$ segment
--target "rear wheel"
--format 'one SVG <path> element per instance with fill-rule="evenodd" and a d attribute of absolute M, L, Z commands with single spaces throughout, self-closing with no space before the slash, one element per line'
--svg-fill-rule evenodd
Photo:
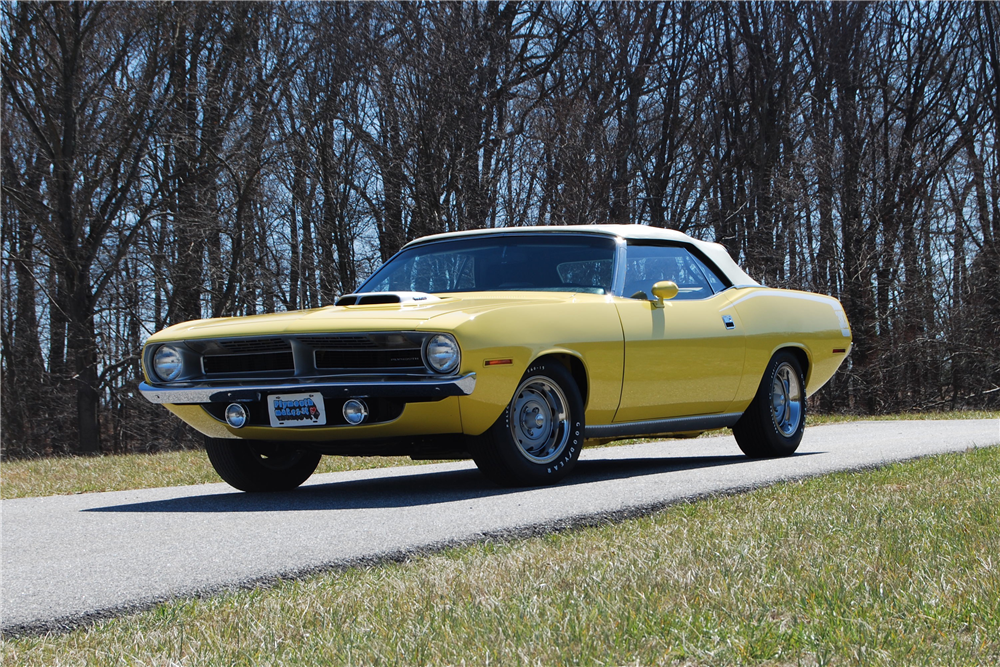
<path fill-rule="evenodd" d="M 801 366 L 795 355 L 790 352 L 783 351 L 776 354 L 768 365 L 755 398 L 741 418 L 733 428 L 733 433 L 742 451 L 748 456 L 754 458 L 767 458 L 787 456 L 795 452 L 803 436 L 806 412 L 805 379 Z"/>
<path fill-rule="evenodd" d="M 474 438 L 470 448 L 477 466 L 489 478 L 501 486 L 528 486 L 552 484 L 562 479 L 574 466 L 579 456 L 583 439 L 583 404 L 579 389 L 569 372 L 556 361 L 533 363 L 525 373 L 509 404 L 494 425 L 482 435 Z"/>
<path fill-rule="evenodd" d="M 210 461 L 221 478 L 235 488 L 249 492 L 267 492 L 291 490 L 302 484 L 315 470 L 321 458 L 319 453 L 301 450 L 289 445 L 278 442 L 206 438 L 206 449 Z"/>

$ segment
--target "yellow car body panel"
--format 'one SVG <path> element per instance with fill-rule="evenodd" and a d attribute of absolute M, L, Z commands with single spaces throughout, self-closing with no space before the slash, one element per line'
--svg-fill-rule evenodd
<path fill-rule="evenodd" d="M 146 345 L 203 338 L 268 336 L 279 332 L 284 334 L 341 333 L 381 331 L 445 331 L 454 333 L 462 342 L 462 364 L 458 373 L 478 373 L 475 394 L 437 403 L 410 403 L 395 422 L 365 426 L 298 429 L 262 427 L 232 428 L 199 408 L 171 405 L 169 409 L 207 436 L 318 441 L 448 433 L 481 434 L 496 421 L 530 363 L 546 355 L 564 355 L 578 359 L 586 371 L 587 423 L 600 424 L 610 423 L 618 406 L 622 383 L 623 352 L 622 329 L 612 298 L 593 294 L 503 292 L 453 296 L 427 306 L 373 305 L 331 307 L 291 313 L 215 319 L 177 325 L 151 336 Z M 488 360 L 509 360 L 510 364 L 486 366 Z M 519 345 L 497 345 L 498 341 L 518 340 Z"/>
<path fill-rule="evenodd" d="M 454 332 L 462 344 L 463 365 L 461 372 L 478 372 L 476 391 L 472 395 L 460 397 L 464 433 L 478 435 L 490 427 L 505 408 L 525 371 L 532 362 L 542 357 L 553 355 L 578 359 L 585 371 L 586 385 L 583 389 L 587 424 L 611 423 L 618 405 L 622 384 L 623 356 L 622 330 L 613 299 L 600 295 L 565 293 L 555 295 L 548 293 L 532 299 L 531 293 L 521 293 L 528 301 L 516 305 L 509 293 L 497 293 L 494 305 L 480 307 L 474 312 L 454 312 L 428 324 L 430 330 L 439 327 Z M 486 361 L 511 359 L 513 363 L 486 367 Z M 497 345 L 498 341 L 517 341 L 518 345 Z"/>
<path fill-rule="evenodd" d="M 275 428 L 268 426 L 248 426 L 236 429 L 212 416 L 200 406 L 165 404 L 166 408 L 204 435 L 214 438 L 311 442 L 326 442 L 351 441 L 368 438 L 388 438 L 408 436 L 462 433 L 460 411 L 456 397 L 449 397 L 440 401 L 408 404 L 398 418 L 388 423 L 367 425 L 296 428 Z"/>
<path fill-rule="evenodd" d="M 799 349 L 807 357 L 806 382 L 806 394 L 812 395 L 828 382 L 849 353 L 852 339 L 847 319 L 841 304 L 834 298 L 805 292 L 762 288 L 747 288 L 735 292 L 731 307 L 739 313 L 740 319 L 748 332 L 746 361 L 742 381 L 733 406 L 734 411 L 743 411 L 756 393 L 761 375 L 775 352 L 784 347 Z"/>
<path fill-rule="evenodd" d="M 645 242 L 664 236 L 670 244 L 684 241 L 724 272 L 728 286 L 703 299 L 674 298 L 661 302 L 584 292 L 526 291 L 453 292 L 425 295 L 398 303 L 332 306 L 310 310 L 235 318 L 219 318 L 177 324 L 151 336 L 146 343 L 143 392 L 208 437 L 321 443 L 453 434 L 481 435 L 498 421 L 531 364 L 543 358 L 557 360 L 572 373 L 584 402 L 586 428 L 605 426 L 594 439 L 612 439 L 624 425 L 653 422 L 643 433 L 691 433 L 706 427 L 690 422 L 678 424 L 669 420 L 707 415 L 738 418 L 753 401 L 769 362 L 779 349 L 796 349 L 806 371 L 806 394 L 812 394 L 831 378 L 850 350 L 851 334 L 842 306 L 832 297 L 763 287 L 752 282 L 718 246 L 695 241 L 675 232 L 607 227 L 601 233 L 631 235 Z M 148 368 L 151 354 L 163 344 L 279 337 L 388 333 L 413 332 L 426 337 L 441 332 L 454 336 L 461 350 L 461 363 L 452 375 L 475 383 L 470 392 L 405 402 L 396 417 L 375 424 L 275 427 L 259 422 L 236 429 L 195 401 L 175 403 L 153 395 L 169 383 L 157 382 Z M 284 392 L 307 386 L 310 378 L 297 375 Z M 434 379 L 428 369 L 423 379 Z"/>
<path fill-rule="evenodd" d="M 668 300 L 659 305 L 651 301 L 632 299 L 617 299 L 616 303 L 622 322 L 625 340 L 625 367 L 623 393 L 614 422 L 631 422 L 725 412 L 732 403 L 743 375 L 745 351 L 744 333 L 741 326 L 728 330 L 721 316 L 731 312 L 730 304 L 738 290 L 728 290 L 703 300 Z"/>

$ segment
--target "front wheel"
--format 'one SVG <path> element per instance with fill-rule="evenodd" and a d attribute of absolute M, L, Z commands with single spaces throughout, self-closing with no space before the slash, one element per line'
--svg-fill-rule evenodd
<path fill-rule="evenodd" d="M 321 457 L 319 453 L 301 450 L 279 442 L 206 438 L 206 450 L 210 461 L 221 478 L 235 488 L 248 492 L 268 492 L 292 490 L 309 478 L 317 467 Z"/>
<path fill-rule="evenodd" d="M 525 373 L 508 406 L 490 429 L 473 439 L 470 448 L 477 466 L 489 479 L 502 486 L 532 486 L 553 484 L 565 477 L 574 466 L 580 454 L 584 428 L 583 404 L 579 389 L 569 372 L 557 361 L 533 363 Z"/>
<path fill-rule="evenodd" d="M 740 419 L 732 428 L 740 449 L 750 458 L 770 458 L 788 456 L 794 453 L 799 445 L 804 431 L 806 409 L 805 378 L 799 361 L 792 352 L 783 351 L 775 354 L 768 365 L 755 398 Z"/>

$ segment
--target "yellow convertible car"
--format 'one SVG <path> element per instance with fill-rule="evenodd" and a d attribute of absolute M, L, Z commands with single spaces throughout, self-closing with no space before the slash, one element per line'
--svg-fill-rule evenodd
<path fill-rule="evenodd" d="M 554 484 L 572 470 L 584 445 L 635 436 L 692 435 L 710 429 L 731 428 L 742 451 L 750 457 L 784 457 L 796 451 L 804 429 L 806 398 L 828 382 L 850 350 L 851 332 L 840 302 L 828 296 L 762 287 L 737 266 L 721 245 L 699 241 L 678 232 L 634 224 L 480 230 L 429 236 L 409 243 L 379 269 L 356 291 L 323 308 L 250 317 L 201 320 L 175 325 L 150 337 L 144 347 L 142 392 L 205 435 L 208 457 L 223 480 L 245 492 L 293 489 L 312 475 L 322 454 L 409 455 L 415 459 L 471 457 L 485 475 L 500 485 Z"/>

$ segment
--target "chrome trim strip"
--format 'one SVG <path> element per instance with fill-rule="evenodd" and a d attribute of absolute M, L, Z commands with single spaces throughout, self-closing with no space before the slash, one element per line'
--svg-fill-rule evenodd
<path fill-rule="evenodd" d="M 222 383 L 218 384 L 190 383 L 181 386 L 155 387 L 143 382 L 139 386 L 139 390 L 146 399 L 155 404 L 194 404 L 218 402 L 235 402 L 260 400 L 263 394 L 316 391 L 329 398 L 346 397 L 370 397 L 374 396 L 433 400 L 472 394 L 476 383 L 476 372 L 460 376 L 433 377 L 413 376 L 403 379 L 380 379 L 376 377 L 358 377 L 352 380 L 323 381 L 317 378 L 294 378 L 272 383 Z"/>
<path fill-rule="evenodd" d="M 619 236 L 615 238 L 616 250 L 614 258 L 612 285 L 612 294 L 616 296 L 625 297 L 623 293 L 625 281 L 625 276 L 627 264 L 627 243 L 625 239 Z"/>
<path fill-rule="evenodd" d="M 655 420 L 638 422 L 616 423 L 606 425 L 586 426 L 585 431 L 585 438 L 598 438 L 652 435 L 724 428 L 733 426 L 742 417 L 742 413 L 720 414 Z"/>

